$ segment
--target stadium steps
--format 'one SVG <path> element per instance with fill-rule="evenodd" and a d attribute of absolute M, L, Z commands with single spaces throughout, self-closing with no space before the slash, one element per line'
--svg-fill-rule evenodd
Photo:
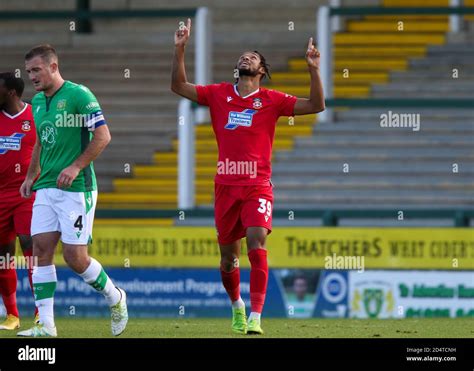
<path fill-rule="evenodd" d="M 431 193 L 460 191 L 459 196 L 465 195 L 473 189 L 468 180 L 473 171 L 469 140 L 464 135 L 469 134 L 473 127 L 465 123 L 465 116 L 460 116 L 458 126 L 451 132 L 429 117 L 427 123 L 423 115 L 422 130 L 429 138 L 410 137 L 409 129 L 401 134 L 391 129 L 381 133 L 378 127 L 362 125 L 354 120 L 338 123 L 332 131 L 324 127 L 313 133 L 314 120 L 293 126 L 277 126 L 275 142 L 274 167 L 275 193 L 282 205 L 308 202 L 319 206 L 322 197 L 308 197 L 312 190 L 321 192 L 326 200 L 337 200 L 336 205 L 352 204 L 348 197 L 367 201 L 371 189 L 375 189 L 383 195 L 392 193 L 392 199 L 386 198 L 387 202 L 401 201 L 412 193 L 426 204 Z M 382 17 L 364 17 L 364 20 L 348 21 L 347 32 L 335 35 L 335 51 L 336 60 L 334 74 L 336 97 L 366 97 L 372 95 L 383 96 L 384 91 L 389 92 L 394 88 L 389 84 L 395 75 L 402 76 L 417 65 L 414 61 L 423 61 L 432 46 L 443 47 L 446 40 L 445 33 L 448 27 L 448 17 L 404 17 L 404 33 L 397 30 L 397 21 L 387 24 Z M 173 140 L 174 151 L 158 152 L 154 154 L 154 164 L 147 166 L 135 166 L 133 178 L 114 179 L 114 190 L 118 193 L 138 192 L 144 194 L 175 194 L 177 189 L 177 141 Z M 217 154 L 212 128 L 206 124 L 196 128 L 197 141 L 196 168 L 196 197 L 199 205 L 203 202 L 209 204 L 207 195 L 212 194 Z M 273 72 L 271 88 L 300 96 L 308 95 L 308 76 L 303 58 L 289 58 L 287 71 Z M 394 94 L 400 97 L 400 90 L 417 93 L 417 84 L 405 84 L 402 80 Z M 346 182 L 341 168 L 349 156 L 353 182 Z M 423 162 L 407 170 L 407 162 L 414 157 Z M 447 84 L 444 90 L 452 93 L 457 90 L 461 97 L 464 92 L 454 88 L 453 84 Z M 453 163 L 457 163 L 465 172 L 458 174 L 452 174 Z M 394 184 L 399 179 L 403 180 L 399 192 L 393 193 Z M 426 95 L 434 89 L 420 87 L 421 93 Z M 354 110 L 342 111 L 337 113 L 350 117 Z M 349 77 L 341 75 L 344 68 L 349 69 Z M 323 183 L 326 177 L 334 178 L 333 182 Z M 453 141 L 457 144 L 454 148 L 445 146 Z M 435 184 L 427 183 L 427 179 L 439 181 Z M 313 177 L 313 181 L 306 183 L 303 179 Z M 462 198 L 454 198 L 448 202 L 455 203 Z M 374 201 L 379 203 L 382 198 L 377 196 Z M 442 150 L 432 148 L 437 146 L 444 146 Z M 414 180 L 413 171 L 418 175 Z"/>
<path fill-rule="evenodd" d="M 142 166 L 148 164 L 163 165 L 160 161 L 154 162 L 154 153 L 167 153 L 176 150 L 176 113 L 178 97 L 169 91 L 169 66 L 172 56 L 171 33 L 176 28 L 176 19 L 102 19 L 93 21 L 94 35 L 80 35 L 66 31 L 67 24 L 62 21 L 46 21 L 36 20 L 28 23 L 28 32 L 23 22 L 15 20 L 5 20 L 0 23 L 0 29 L 5 37 L 0 42 L 11 47 L 2 49 L 2 66 L 23 71 L 23 58 L 26 48 L 47 40 L 58 47 L 62 73 L 68 79 L 85 84 L 96 94 L 106 115 L 113 138 L 111 144 L 95 163 L 101 194 L 98 207 L 119 207 L 124 205 L 135 207 L 134 202 L 126 193 L 122 202 L 110 196 L 111 203 L 105 203 L 108 197 L 103 191 L 113 191 L 113 179 L 122 178 L 127 181 L 141 171 Z M 258 47 L 270 61 L 274 70 L 283 69 L 289 56 L 301 54 L 308 36 L 314 31 L 315 8 L 324 1 L 301 0 L 296 4 L 289 4 L 283 0 L 273 0 L 273 6 L 284 6 L 287 11 L 284 15 L 277 9 L 268 8 L 268 4 L 254 0 L 242 0 L 239 4 L 245 7 L 237 10 L 233 5 L 214 0 L 207 0 L 205 5 L 209 5 L 213 12 L 214 44 L 220 53 L 214 53 L 213 70 L 215 81 L 228 80 L 236 59 L 253 35 L 259 35 L 251 47 Z M 0 10 L 53 10 L 74 9 L 75 1 L 49 0 L 38 0 L 33 3 L 25 0 L 18 0 L 14 3 L 0 3 Z M 133 0 L 125 2 L 121 0 L 91 0 L 92 9 L 129 9 L 157 8 L 156 2 L 145 0 Z M 296 135 L 311 135 L 302 120 L 297 120 L 293 130 L 281 130 L 282 148 L 291 148 L 291 142 L 287 139 Z M 193 81 L 193 67 L 194 41 L 192 36 L 187 53 L 187 64 L 188 78 Z M 174 191 L 160 193 L 161 197 L 168 197 L 161 206 L 176 205 L 176 178 L 174 178 Z M 196 5 L 192 0 L 176 0 L 171 4 L 160 4 L 160 7 L 189 8 Z M 212 131 L 206 131 L 201 134 L 198 128 L 198 136 L 202 136 L 205 149 L 215 153 L 215 147 L 206 147 L 212 137 Z M 238 35 L 229 31 L 244 25 L 246 31 Z M 288 32 L 288 19 L 295 23 L 296 31 Z M 25 95 L 31 97 L 34 93 L 28 83 Z M 124 71 L 127 67 L 130 71 L 131 78 L 124 78 Z M 169 174 L 159 174 L 158 179 L 169 178 Z M 176 164 L 168 161 L 165 165 L 176 168 Z M 253 11 L 249 13 L 245 6 L 252 6 Z M 313 11 L 309 13 L 307 7 L 313 7 Z"/>
<path fill-rule="evenodd" d="M 445 34 L 448 30 L 448 17 L 442 17 L 429 18 L 400 16 L 389 18 L 385 16 L 366 16 L 359 20 L 346 20 L 345 31 L 333 35 L 334 45 L 334 97 L 370 97 L 373 84 L 385 84 L 389 82 L 389 74 L 393 71 L 406 71 L 409 67 L 410 60 L 426 57 L 427 45 L 443 45 L 445 41 Z M 304 77 L 307 62 L 302 58 L 289 60 L 289 73 L 278 75 L 274 79 L 275 89 L 281 89 L 297 95 L 308 95 L 309 91 L 308 82 L 308 77 Z M 399 30 L 399 21 L 403 21 L 403 31 Z M 391 6 L 390 2 L 382 5 Z M 295 82 L 301 83 L 298 87 Z"/>
<path fill-rule="evenodd" d="M 296 139 L 293 151 L 281 151 L 274 154 L 273 177 L 275 197 L 278 207 L 289 209 L 315 207 L 343 208 L 348 207 L 457 207 L 474 205 L 474 126 L 472 122 L 473 110 L 391 109 L 395 112 L 408 113 L 412 111 L 421 115 L 421 131 L 416 133 L 409 128 L 388 128 L 381 130 L 380 115 L 388 109 L 341 109 L 335 109 L 338 120 L 334 125 L 320 125 L 312 137 Z M 397 98 L 414 97 L 433 98 L 452 97 L 467 98 L 473 96 L 473 49 L 468 45 L 445 44 L 448 27 L 448 16 L 367 16 L 360 20 L 348 20 L 345 32 L 334 35 L 336 61 L 334 70 L 335 98 L 348 96 L 357 97 Z M 304 58 L 290 59 L 288 72 L 274 75 L 275 88 L 295 94 L 307 95 L 309 90 Z M 442 1 L 437 5 L 430 1 L 406 1 L 403 6 L 448 6 L 447 1 Z M 462 78 L 453 81 L 452 70 L 456 66 L 462 73 Z M 355 87 L 365 87 L 367 93 L 357 95 Z M 404 20 L 404 32 L 397 31 L 399 20 Z M 349 76 L 342 76 L 344 67 L 349 70 Z M 348 173 L 343 172 L 345 163 L 349 166 Z M 384 6 L 391 6 L 393 2 L 384 1 Z M 458 172 L 453 171 L 453 164 L 458 166 Z"/>
<path fill-rule="evenodd" d="M 413 45 L 401 46 L 405 41 L 406 37 L 395 34 L 388 38 L 396 45 L 380 48 L 380 40 L 371 36 L 369 45 L 365 43 L 357 47 L 344 47 L 348 40 L 352 43 L 352 33 L 359 31 L 368 31 L 372 32 L 387 31 L 379 28 L 380 23 L 370 23 L 369 28 L 356 30 L 347 34 L 335 36 L 336 47 L 334 52 L 338 57 L 335 67 L 336 71 L 350 66 L 353 73 L 354 80 L 341 78 L 335 72 L 335 97 L 367 97 L 370 93 L 370 85 L 365 83 L 372 80 L 379 83 L 388 82 L 388 72 L 392 70 L 406 70 L 408 66 L 408 57 L 425 57 L 427 43 L 444 43 L 444 35 L 409 35 Z M 159 166 L 135 167 L 135 178 L 118 180 L 114 182 L 115 190 L 130 190 L 135 186 L 142 191 L 157 191 L 160 186 L 173 189 L 174 185 L 172 179 L 155 181 L 140 178 L 151 177 L 167 174 L 171 178 L 177 176 L 175 153 L 165 153 L 154 156 Z M 197 127 L 197 141 L 196 174 L 199 181 L 196 185 L 197 196 L 204 195 L 212 190 L 212 178 L 215 172 L 216 146 L 210 126 Z M 308 84 L 309 78 L 305 70 L 306 62 L 301 59 L 289 59 L 289 72 L 281 72 L 274 74 L 272 88 L 300 96 L 307 96 L 309 92 Z M 292 142 L 279 140 L 279 136 L 304 135 L 311 134 L 311 130 L 305 129 L 293 130 L 286 128 L 281 131 L 278 125 L 274 148 L 276 154 L 283 150 L 290 151 Z M 421 29 L 414 29 L 413 22 L 406 25 L 412 28 L 411 32 L 420 32 L 435 31 L 441 33 L 446 31 L 447 25 L 447 20 L 438 20 L 434 22 L 430 20 L 422 25 Z M 357 37 L 367 40 L 367 36 L 358 32 Z M 352 22 L 350 27 L 357 27 L 362 22 Z M 378 58 L 381 53 L 386 53 L 382 62 Z M 365 59 L 354 59 L 354 57 L 363 54 Z M 330 148 L 334 145 L 330 143 L 326 147 Z M 344 80 L 352 81 L 345 85 Z M 178 146 L 175 140 L 173 146 Z"/>
<path fill-rule="evenodd" d="M 29 22 L 29 33 L 23 33 L 24 25 L 17 21 L 2 21 L 0 28 L 4 35 L 0 43 L 12 48 L 2 48 L 2 66 L 23 69 L 23 57 L 26 47 L 47 40 L 59 46 L 63 75 L 71 80 L 83 83 L 95 91 L 106 113 L 114 140 L 95 163 L 100 187 L 98 208 L 175 208 L 177 188 L 176 115 L 178 98 L 169 91 L 169 66 L 172 55 L 169 30 L 175 27 L 175 20 L 94 20 L 94 27 L 98 32 L 92 35 L 77 35 L 64 31 L 64 22 Z M 380 129 L 380 109 L 337 109 L 338 121 L 333 125 L 323 125 L 314 130 L 315 118 L 296 117 L 292 127 L 286 118 L 278 123 L 275 140 L 279 149 L 274 152 L 274 181 L 278 207 L 301 208 L 337 207 L 442 206 L 462 205 L 460 199 L 433 198 L 431 193 L 446 189 L 472 195 L 474 181 L 472 170 L 473 154 L 466 146 L 448 147 L 435 137 L 454 134 L 453 141 L 463 137 L 464 143 L 472 133 L 472 110 L 416 110 L 421 116 L 421 131 L 416 133 L 406 129 Z M 334 80 L 336 97 L 380 97 L 393 91 L 393 96 L 429 96 L 429 86 L 437 81 L 434 92 L 446 82 L 444 96 L 462 96 L 450 77 L 451 70 L 458 64 L 463 82 L 474 78 L 472 63 L 466 55 L 473 55 L 473 44 L 446 44 L 448 16 L 414 16 L 370 16 L 347 20 L 346 31 L 336 35 Z M 315 9 L 324 1 L 302 0 L 290 3 L 286 0 L 273 0 L 271 9 L 260 0 L 240 0 L 239 5 L 252 6 L 252 13 L 245 9 L 235 10 L 233 3 L 206 0 L 205 4 L 213 7 L 214 59 L 214 81 L 229 81 L 236 58 L 246 48 L 258 48 L 272 65 L 273 86 L 290 93 L 306 94 L 309 80 L 302 57 L 308 35 L 314 34 Z M 212 205 L 214 172 L 217 154 L 211 127 L 203 125 L 196 128 L 199 148 L 196 158 L 198 177 L 196 181 L 198 205 Z M 155 8 L 157 3 L 147 0 L 111 0 L 107 1 L 91 0 L 93 8 Z M 434 6 L 447 6 L 448 0 L 440 1 L 383 1 L 384 6 Z M 74 7 L 73 1 L 39 0 L 38 9 L 61 9 Z M 0 3 L 0 8 L 32 10 L 29 0 Z M 193 39 L 187 53 L 188 79 L 193 80 Z M 367 195 L 371 189 L 387 191 L 401 189 L 392 197 Z M 191 0 L 174 0 L 168 7 L 191 7 L 195 5 Z M 409 190 L 427 193 L 421 201 L 403 196 Z M 314 198 L 298 197 L 298 190 L 316 193 Z M 451 170 L 452 163 L 459 163 L 461 172 L 454 174 Z M 288 32 L 288 20 L 295 21 L 295 31 Z M 357 7 L 359 1 L 345 0 L 344 5 Z M 350 164 L 350 175 L 342 172 L 343 163 Z M 124 68 L 130 68 L 131 79 L 124 79 Z M 399 20 L 404 20 L 404 32 L 397 30 Z M 377 5 L 378 1 L 365 1 L 363 5 Z M 27 83 L 26 95 L 31 96 L 31 86 Z M 404 137 L 413 144 L 405 146 Z M 239 34 L 231 31 L 240 26 Z M 419 144 L 412 136 L 423 139 Z M 456 54 L 456 59 L 444 57 Z"/>

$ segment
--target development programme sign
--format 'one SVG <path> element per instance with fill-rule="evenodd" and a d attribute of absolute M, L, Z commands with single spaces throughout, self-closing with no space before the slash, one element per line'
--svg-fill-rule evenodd
<path fill-rule="evenodd" d="M 362 272 L 338 270 L 300 269 L 270 269 L 268 287 L 264 311 L 265 317 L 308 318 L 314 317 L 331 318 L 371 318 L 474 317 L 474 273 L 466 271 L 366 271 Z M 126 290 L 129 313 L 131 317 L 172 317 L 179 318 L 202 317 L 228 317 L 231 310 L 230 301 L 221 282 L 219 269 L 171 268 L 108 268 L 107 272 L 115 283 Z M 107 317 L 111 314 L 103 297 L 68 268 L 60 267 L 57 271 L 58 281 L 55 296 L 55 314 L 64 317 Z M 19 270 L 17 299 L 22 315 L 33 314 L 34 302 L 25 270 Z M 242 268 L 241 273 L 241 295 L 247 306 L 250 306 L 250 269 Z"/>
<path fill-rule="evenodd" d="M 204 317 L 230 317 L 231 305 L 227 294 L 222 284 L 219 269 L 139 268 L 111 268 L 106 271 L 113 280 L 115 284 L 126 290 L 129 315 L 133 317 L 170 317 L 181 318 Z M 296 270 L 270 270 L 265 308 L 265 317 L 307 318 L 312 317 L 347 317 L 349 311 L 348 304 L 348 291 L 347 272 L 334 272 L 315 270 L 304 271 Z M 98 293 L 80 277 L 69 269 L 62 267 L 57 270 L 58 281 L 55 296 L 55 314 L 62 317 L 110 317 L 110 311 L 102 295 Z M 22 315 L 32 314 L 35 306 L 25 269 L 19 272 L 17 300 Z M 242 268 L 240 290 L 250 313 L 250 271 Z"/>

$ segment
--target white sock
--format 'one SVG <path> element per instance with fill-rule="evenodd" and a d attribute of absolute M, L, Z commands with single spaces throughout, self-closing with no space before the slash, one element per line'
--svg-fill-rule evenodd
<path fill-rule="evenodd" d="M 259 321 L 260 321 L 261 313 L 255 312 L 251 312 L 248 319 L 249 321 L 253 319 L 255 319 Z"/>
<path fill-rule="evenodd" d="M 33 269 L 32 278 L 35 295 L 35 304 L 38 309 L 39 317 L 39 321 L 46 327 L 52 328 L 55 327 L 54 318 L 54 293 L 56 288 L 57 282 L 56 270 L 54 265 L 47 266 L 35 266 Z"/>
<path fill-rule="evenodd" d="M 232 307 L 235 309 L 241 309 L 239 308 L 245 307 L 245 303 L 243 301 L 241 297 L 239 297 L 239 299 L 233 302 L 232 303 Z"/>
<path fill-rule="evenodd" d="M 87 283 L 97 290 L 99 292 L 103 294 L 109 306 L 113 306 L 119 302 L 121 298 L 121 294 L 119 290 L 115 286 L 110 278 L 108 277 L 100 263 L 96 259 L 91 258 L 91 262 L 87 269 L 83 273 L 79 274 L 84 280 Z"/>

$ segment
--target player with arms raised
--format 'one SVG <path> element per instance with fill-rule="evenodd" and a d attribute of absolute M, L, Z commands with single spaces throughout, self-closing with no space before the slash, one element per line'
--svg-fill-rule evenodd
<path fill-rule="evenodd" d="M 321 80 L 319 74 L 320 55 L 313 45 L 313 39 L 309 38 L 306 59 L 311 80 L 309 99 L 296 97 L 280 92 L 260 87 L 261 81 L 270 72 L 263 56 L 257 51 L 245 51 L 236 62 L 239 76 L 236 84 L 224 83 L 201 86 L 188 83 L 186 76 L 184 58 L 185 45 L 189 39 L 192 21 L 188 19 L 187 24 L 176 31 L 174 39 L 175 43 L 171 87 L 172 91 L 199 104 L 209 106 L 212 123 L 218 146 L 219 157 L 218 170 L 215 180 L 215 220 L 221 256 L 220 269 L 223 284 L 232 302 L 232 330 L 237 333 L 248 334 L 263 334 L 260 318 L 265 300 L 268 278 L 266 239 L 272 228 L 273 194 L 271 180 L 271 157 L 275 128 L 278 117 L 310 114 L 323 111 L 325 106 Z M 245 236 L 247 240 L 248 255 L 251 267 L 250 288 L 251 312 L 247 322 L 244 303 L 240 296 L 240 282 L 239 261 L 241 241 Z M 233 171 L 220 171 L 219 164 L 247 164 L 246 168 L 251 170 L 256 163 L 256 174 L 250 171 L 246 174 Z"/>

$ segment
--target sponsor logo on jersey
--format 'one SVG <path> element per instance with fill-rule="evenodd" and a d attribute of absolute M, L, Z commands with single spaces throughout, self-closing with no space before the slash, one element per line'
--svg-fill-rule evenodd
<path fill-rule="evenodd" d="M 90 110 L 95 108 L 99 108 L 99 106 L 98 102 L 91 102 L 87 104 L 86 107 L 87 110 Z"/>
<path fill-rule="evenodd" d="M 25 135 L 26 134 L 19 133 L 15 133 L 10 136 L 0 136 L 0 155 L 6 153 L 10 150 L 16 151 L 20 151 L 21 149 L 21 140 Z"/>
<path fill-rule="evenodd" d="M 237 112 L 231 111 L 229 113 L 228 122 L 225 126 L 226 129 L 233 130 L 237 128 L 238 126 L 251 127 L 252 123 L 253 115 L 258 112 L 255 110 L 250 109 L 246 109 L 241 112 Z"/>
<path fill-rule="evenodd" d="M 262 102 L 260 98 L 254 98 L 253 101 L 253 107 L 254 109 L 258 109 L 262 108 Z"/>
<path fill-rule="evenodd" d="M 22 122 L 22 130 L 25 131 L 30 131 L 31 129 L 31 122 L 28 120 L 26 120 Z"/>

